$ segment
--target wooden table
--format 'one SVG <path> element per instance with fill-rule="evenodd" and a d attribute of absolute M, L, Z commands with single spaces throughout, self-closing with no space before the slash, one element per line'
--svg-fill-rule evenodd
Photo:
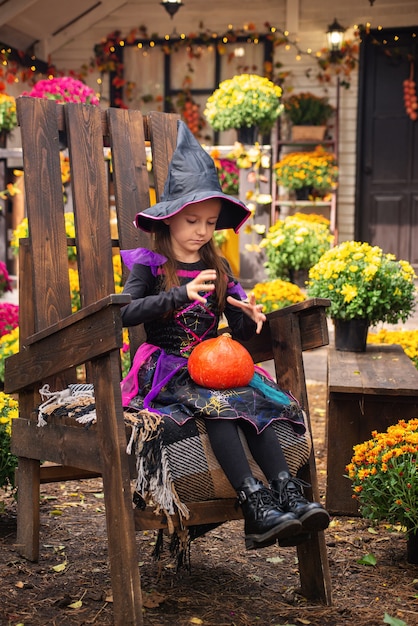
<path fill-rule="evenodd" d="M 399 345 L 368 345 L 365 353 L 344 352 L 329 348 L 328 365 L 327 441 L 327 466 L 326 507 L 332 514 L 353 515 L 358 514 L 357 502 L 352 498 L 351 480 L 344 478 L 346 466 L 352 458 L 353 446 L 369 439 L 373 430 L 381 432 L 400 419 L 408 419 L 418 416 L 418 371 Z"/>

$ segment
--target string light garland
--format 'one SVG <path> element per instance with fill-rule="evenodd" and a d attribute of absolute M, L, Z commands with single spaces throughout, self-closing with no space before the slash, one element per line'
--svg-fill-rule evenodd
<path fill-rule="evenodd" d="M 136 41 L 138 46 L 145 50 L 153 47 L 157 44 L 162 45 L 164 54 L 170 54 L 185 46 L 189 48 L 190 57 L 194 55 L 194 48 L 199 45 L 215 45 L 220 49 L 228 43 L 234 43 L 242 36 L 248 43 L 259 44 L 261 36 L 272 42 L 274 48 L 283 46 L 287 52 L 292 49 L 296 52 L 296 60 L 300 61 L 304 56 L 310 57 L 319 63 L 320 58 L 326 67 L 328 50 L 325 48 L 315 53 L 309 48 L 303 49 L 297 41 L 290 38 L 288 32 L 268 23 L 264 24 L 265 32 L 260 34 L 253 23 L 249 23 L 235 30 L 232 25 L 228 25 L 227 30 L 220 34 L 207 29 L 195 34 L 187 35 L 183 33 L 167 34 L 162 37 L 155 35 L 151 38 L 148 34 L 146 26 L 142 25 L 130 31 L 124 38 L 119 30 L 114 31 L 99 43 L 94 46 L 94 55 L 88 66 L 84 66 L 79 70 L 61 71 L 56 68 L 33 56 L 28 64 L 28 57 L 23 52 L 7 47 L 0 48 L 0 92 L 5 90 L 6 82 L 23 82 L 34 83 L 39 75 L 49 75 L 53 77 L 65 75 L 70 75 L 81 80 L 86 77 L 88 73 L 98 69 L 102 73 L 108 73 L 113 74 L 114 87 L 120 88 L 126 85 L 123 75 L 122 51 L 125 45 L 133 45 Z M 102 83 L 100 78 L 97 83 Z"/>
<path fill-rule="evenodd" d="M 344 41 L 338 60 L 332 59 L 329 49 L 325 47 L 315 52 L 311 48 L 304 49 L 299 42 L 289 37 L 289 32 L 266 22 L 264 26 L 264 32 L 259 32 L 253 23 L 246 24 L 241 28 L 234 28 L 230 23 L 223 34 L 204 29 L 197 33 L 187 35 L 183 33 L 166 34 L 162 37 L 155 34 L 150 38 L 146 25 L 142 25 L 133 29 L 124 37 L 117 29 L 94 46 L 94 55 L 88 64 L 78 70 L 62 71 L 33 56 L 29 57 L 22 52 L 0 44 L 0 93 L 6 91 L 6 85 L 11 82 L 24 82 L 32 84 L 41 76 L 59 76 L 68 75 L 83 80 L 90 73 L 98 70 L 101 75 L 108 73 L 111 77 L 112 88 L 117 91 L 124 89 L 128 92 L 135 86 L 124 79 L 123 50 L 126 45 L 136 45 L 144 51 L 157 45 L 161 46 L 164 54 L 171 54 L 182 47 L 187 47 L 189 56 L 197 58 L 200 54 L 199 47 L 204 46 L 215 45 L 222 54 L 227 43 L 235 43 L 240 40 L 257 45 L 263 38 L 270 41 L 274 49 L 281 47 L 287 52 L 294 51 L 296 61 L 301 61 L 303 57 L 312 57 L 319 69 L 315 77 L 320 82 L 325 84 L 330 83 L 335 75 L 339 75 L 342 87 L 350 87 L 350 75 L 357 65 L 359 44 L 364 36 L 370 36 L 371 24 L 354 26 L 353 39 Z M 266 75 L 273 80 L 274 67 L 267 64 Z M 389 43 L 384 40 L 373 39 L 373 43 L 384 47 Z M 121 98 L 114 100 L 116 106 L 127 107 Z M 309 77 L 312 73 L 312 67 L 305 71 Z M 102 75 L 97 79 L 98 84 L 102 84 Z M 387 55 L 391 54 L 390 50 L 386 50 Z M 414 32 L 411 37 L 417 37 Z"/>
<path fill-rule="evenodd" d="M 173 53 L 186 46 L 189 58 L 200 58 L 202 46 L 216 46 L 219 54 L 226 54 L 226 44 L 241 42 L 251 43 L 257 45 L 263 40 L 270 42 L 273 50 L 281 46 L 287 51 L 293 50 L 296 54 L 295 59 L 300 62 L 303 57 L 310 57 L 319 68 L 317 79 L 323 83 L 331 83 L 333 75 L 340 74 L 344 77 L 341 82 L 342 86 L 349 87 L 350 83 L 349 76 L 358 63 L 358 42 L 345 41 L 338 64 L 332 62 L 330 50 L 326 47 L 314 53 L 311 48 L 303 49 L 299 42 L 289 37 L 289 32 L 264 22 L 265 32 L 259 32 L 253 23 L 249 23 L 240 28 L 234 28 L 230 23 L 224 33 L 214 32 L 208 29 L 203 29 L 199 32 L 188 35 L 181 33 L 167 34 L 162 37 L 155 34 L 150 38 L 145 25 L 131 31 L 125 39 L 119 31 L 114 31 L 94 47 L 95 56 L 93 60 L 94 67 L 102 73 L 109 71 L 112 75 L 112 100 L 116 106 L 126 107 L 122 99 L 122 88 L 128 100 L 134 85 L 125 81 L 122 49 L 126 45 L 135 45 L 145 53 L 149 49 L 159 45 L 166 56 Z M 278 62 L 274 68 L 273 62 L 266 62 L 264 68 L 265 75 L 279 85 L 288 74 L 283 72 L 274 73 L 283 64 Z M 308 69 L 307 74 L 313 71 Z"/>

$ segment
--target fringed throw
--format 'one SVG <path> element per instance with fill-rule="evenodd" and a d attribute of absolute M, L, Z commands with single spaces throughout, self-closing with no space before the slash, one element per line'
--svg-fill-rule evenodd
<path fill-rule="evenodd" d="M 171 516 L 178 514 L 180 522 L 189 518 L 188 502 L 205 501 L 226 498 L 235 498 L 236 494 L 219 465 L 212 451 L 206 431 L 204 419 L 199 418 L 193 419 L 180 426 L 170 419 L 145 409 L 137 410 L 131 408 L 123 410 L 124 419 L 127 430 L 127 453 L 135 456 L 137 473 L 134 502 L 140 509 L 152 504 L 156 514 L 164 514 L 167 520 L 168 530 L 171 536 L 174 532 Z M 52 393 L 46 384 L 40 391 L 42 402 L 38 409 L 38 426 L 48 427 L 48 421 L 69 417 L 88 428 L 96 423 L 96 414 L 93 385 L 71 385 L 66 389 Z M 281 445 L 290 470 L 294 476 L 307 461 L 311 450 L 311 441 L 308 428 L 303 435 L 296 434 L 287 420 L 273 421 L 273 426 Z M 194 538 L 207 531 L 198 527 L 176 529 L 176 540 L 181 542 L 183 555 L 187 553 L 187 542 L 183 537 Z M 252 470 L 257 479 L 266 480 L 249 452 L 244 436 L 242 440 Z"/>

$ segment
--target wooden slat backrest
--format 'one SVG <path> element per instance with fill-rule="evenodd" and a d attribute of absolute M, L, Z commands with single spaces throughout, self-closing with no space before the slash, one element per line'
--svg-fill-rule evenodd
<path fill-rule="evenodd" d="M 153 166 L 154 178 L 157 200 L 161 197 L 168 174 L 168 167 L 177 142 L 177 122 L 178 116 L 174 115 L 168 115 L 156 112 L 152 112 L 148 117 L 149 135 L 152 147 Z"/>
<path fill-rule="evenodd" d="M 82 307 L 93 303 L 115 291 L 113 273 L 110 225 L 110 213 L 107 186 L 106 166 L 104 156 L 102 121 L 102 114 L 99 107 L 93 106 L 80 107 L 70 103 L 65 108 L 70 164 L 72 194 L 76 236 L 76 243 L 81 302 Z"/>
<path fill-rule="evenodd" d="M 61 178 L 59 128 L 62 127 L 63 111 L 55 102 L 41 99 L 34 106 L 33 98 L 17 98 L 17 111 L 22 132 L 23 163 L 25 174 L 25 186 L 32 191 L 25 197 L 30 237 L 20 251 L 19 303 L 24 315 L 19 327 L 19 338 L 20 350 L 28 336 L 44 329 L 71 314 L 71 301 L 69 283 L 67 245 L 64 218 L 64 207 Z M 75 370 L 71 368 L 54 378 L 44 380 L 52 385 L 64 386 L 75 378 Z M 43 155 L 42 159 L 38 158 L 39 153 Z"/>
<path fill-rule="evenodd" d="M 64 209 L 61 179 L 57 103 L 46 100 L 39 100 L 35 108 L 28 98 L 18 98 L 17 109 L 22 132 L 23 162 L 26 180 L 24 184 L 31 189 L 31 194 L 26 197 L 26 205 L 30 235 L 30 252 L 32 261 L 34 309 L 36 313 L 34 324 L 34 331 L 41 330 L 71 313 L 71 304 L 69 286 L 67 249 L 64 222 Z M 40 150 L 45 157 L 41 160 L 36 157 Z"/>
<path fill-rule="evenodd" d="M 138 111 L 132 111 L 112 108 L 107 111 L 107 121 L 109 128 L 110 143 L 112 150 L 112 168 L 114 185 L 119 242 L 121 249 L 130 249 L 149 246 L 149 240 L 143 231 L 134 228 L 133 223 L 136 213 L 148 207 L 150 203 L 149 182 L 145 145 L 144 122 L 142 114 Z"/>
<path fill-rule="evenodd" d="M 112 108 L 107 111 L 112 159 L 112 165 L 119 239 L 121 249 L 132 249 L 138 247 L 149 247 L 150 239 L 148 235 L 133 226 L 136 213 L 149 207 L 150 203 L 150 178 L 147 166 L 146 143 L 151 146 L 153 173 L 157 200 L 161 196 L 168 170 L 168 165 L 176 144 L 178 115 L 154 113 L 144 119 L 140 111 L 131 111 Z M 135 352 L 138 346 L 145 338 L 142 325 L 128 329 L 132 356 Z M 124 271 L 126 277 L 126 267 Z"/>
<path fill-rule="evenodd" d="M 75 230 L 75 241 L 80 288 L 81 307 L 93 304 L 114 291 L 108 184 L 103 145 L 110 143 L 117 218 L 118 237 L 113 246 L 129 249 L 140 246 L 149 247 L 149 236 L 134 227 L 133 222 L 137 212 L 148 207 L 150 203 L 149 177 L 145 145 L 152 143 L 153 169 L 157 199 L 161 195 L 168 169 L 168 164 L 176 144 L 178 116 L 155 113 L 144 119 L 139 111 L 108 109 L 106 113 L 95 107 L 69 103 L 63 107 L 44 99 L 19 98 L 18 111 L 22 132 L 28 185 L 31 190 L 26 204 L 30 231 L 29 254 L 33 269 L 29 281 L 27 274 L 22 281 L 23 302 L 29 307 L 31 301 L 25 297 L 29 284 L 36 298 L 32 308 L 33 320 L 27 322 L 28 332 L 23 326 L 20 340 L 22 346 L 33 333 L 37 333 L 71 315 L 71 303 L 63 200 L 60 161 L 60 151 L 64 145 L 68 145 Z M 48 382 L 55 388 L 61 388 L 76 378 L 73 369 Z M 135 327 L 129 330 L 132 354 L 144 339 L 142 327 Z M 38 158 L 40 144 L 46 159 Z"/>

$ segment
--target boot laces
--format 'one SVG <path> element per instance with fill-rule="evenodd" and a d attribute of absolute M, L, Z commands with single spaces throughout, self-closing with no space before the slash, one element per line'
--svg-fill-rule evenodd
<path fill-rule="evenodd" d="M 258 507 L 263 507 L 275 505 L 273 495 L 266 487 L 263 487 L 258 490 L 254 492 L 250 495 L 248 499 L 253 500 Z"/>
<path fill-rule="evenodd" d="M 309 501 L 305 498 L 303 489 L 306 487 L 310 487 L 310 484 L 302 480 L 297 478 L 289 477 L 290 478 L 281 479 L 279 483 L 279 500 L 281 504 L 287 503 L 290 505 L 301 503 L 305 504 Z"/>

